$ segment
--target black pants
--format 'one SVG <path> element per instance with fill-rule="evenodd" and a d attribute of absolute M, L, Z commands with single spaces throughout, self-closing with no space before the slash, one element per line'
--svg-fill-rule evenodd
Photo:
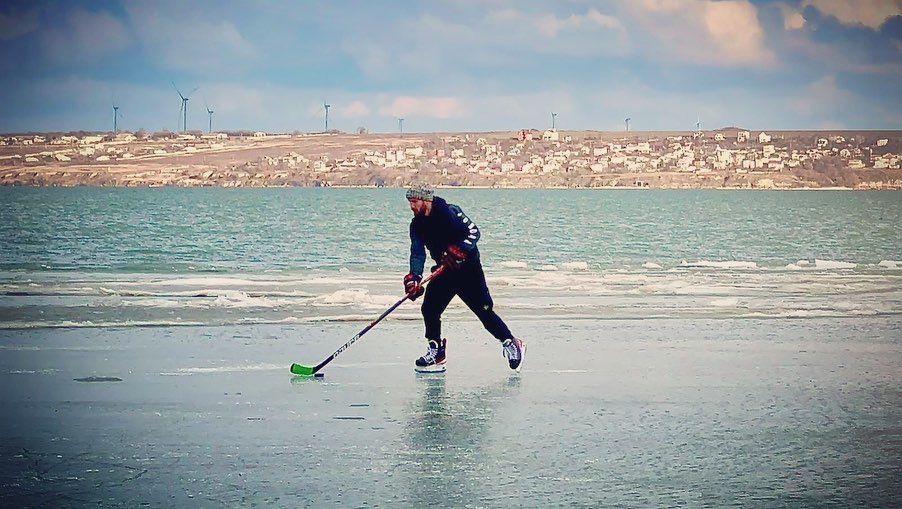
<path fill-rule="evenodd" d="M 514 337 L 504 322 L 493 310 L 493 302 L 489 293 L 481 264 L 477 261 L 468 263 L 458 269 L 451 271 L 446 271 L 428 284 L 421 308 L 425 324 L 425 338 L 438 341 L 441 337 L 441 315 L 455 295 L 459 296 L 464 303 L 474 312 L 488 332 L 501 341 Z"/>

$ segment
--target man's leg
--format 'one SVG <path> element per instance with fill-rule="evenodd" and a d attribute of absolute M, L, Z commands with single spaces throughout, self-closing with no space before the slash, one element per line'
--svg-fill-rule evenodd
<path fill-rule="evenodd" d="M 467 270 L 469 271 L 461 280 L 458 287 L 458 294 L 467 305 L 478 317 L 488 332 L 501 342 L 503 356 L 507 358 L 511 369 L 519 371 L 524 357 L 525 345 L 520 339 L 514 338 L 511 332 L 503 321 L 493 310 L 493 303 L 486 284 L 484 275 L 481 265 Z"/>
<path fill-rule="evenodd" d="M 493 302 L 486 284 L 484 273 L 480 264 L 474 267 L 466 267 L 461 269 L 457 293 L 466 305 L 474 312 L 488 332 L 501 342 L 513 338 L 512 333 L 504 322 L 493 309 Z"/>
<path fill-rule="evenodd" d="M 454 295 L 454 287 L 452 282 L 438 278 L 427 286 L 423 303 L 421 307 L 425 324 L 427 343 L 427 352 L 415 361 L 415 371 L 426 373 L 437 372 L 444 372 L 446 363 L 446 342 L 441 336 L 441 315 Z"/>
<path fill-rule="evenodd" d="M 450 275 L 440 276 L 433 280 L 426 286 L 426 290 L 421 309 L 424 320 L 425 328 L 425 336 L 428 340 L 439 341 L 441 338 L 441 315 L 455 295 L 455 286 Z"/>

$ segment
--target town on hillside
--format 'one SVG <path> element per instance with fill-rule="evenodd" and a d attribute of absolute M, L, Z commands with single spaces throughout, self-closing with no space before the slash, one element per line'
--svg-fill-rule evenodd
<path fill-rule="evenodd" d="M 682 132 L 618 132 L 539 130 L 482 133 L 388 134 L 327 132 L 308 134 L 270 134 L 262 132 L 202 133 L 89 133 L 10 135 L 0 138 L 0 186 L 217 186 L 221 187 L 350 186 L 400 187 L 419 180 L 439 186 L 535 188 L 727 188 L 780 189 L 803 188 L 902 189 L 902 131 L 751 131 L 736 127 L 710 131 Z"/>

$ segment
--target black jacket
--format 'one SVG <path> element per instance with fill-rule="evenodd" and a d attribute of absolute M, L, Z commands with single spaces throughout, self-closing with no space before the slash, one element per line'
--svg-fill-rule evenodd
<path fill-rule="evenodd" d="M 480 233 L 477 227 L 463 212 L 458 205 L 449 204 L 443 199 L 436 196 L 433 200 L 430 214 L 426 216 L 415 216 L 410 225 L 410 272 L 422 277 L 425 260 L 425 249 L 428 249 L 431 256 L 437 263 L 450 245 L 455 245 L 467 254 L 466 264 L 479 262 L 479 253 L 476 244 L 480 237 Z"/>

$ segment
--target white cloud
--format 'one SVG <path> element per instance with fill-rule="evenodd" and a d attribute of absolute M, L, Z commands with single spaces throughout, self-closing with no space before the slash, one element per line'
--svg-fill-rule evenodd
<path fill-rule="evenodd" d="M 672 59 L 697 64 L 730 67 L 768 67 L 776 61 L 774 55 L 764 44 L 764 31 L 760 24 L 755 6 L 746 0 L 709 1 L 705 0 L 644 0 L 639 2 L 621 4 L 624 11 L 630 18 L 625 24 L 640 26 L 641 31 L 634 42 L 652 57 L 660 59 Z M 652 44 L 643 43 L 638 37 L 650 40 Z"/>
<path fill-rule="evenodd" d="M 783 17 L 784 30 L 788 31 L 793 30 L 799 30 L 804 28 L 806 21 L 802 14 L 794 8 L 786 4 L 781 3 L 777 4 Z"/>
<path fill-rule="evenodd" d="M 748 63 L 762 63 L 771 59 L 770 53 L 763 46 L 763 30 L 758 21 L 756 8 L 751 4 L 742 0 L 732 1 L 711 2 L 706 4 L 704 17 L 705 23 L 709 36 L 724 59 Z"/>
<path fill-rule="evenodd" d="M 542 15 L 535 20 L 535 25 L 538 30 L 545 35 L 552 38 L 557 36 L 559 32 L 566 30 L 578 30 L 582 28 L 587 28 L 598 27 L 610 29 L 621 29 L 622 26 L 617 18 L 603 14 L 593 8 L 584 15 L 573 14 L 565 18 L 559 18 L 553 14 Z M 510 16 L 510 11 L 506 15 Z"/>
<path fill-rule="evenodd" d="M 833 16 L 843 24 L 852 25 L 861 25 L 877 30 L 889 17 L 902 15 L 902 3 L 898 0 L 803 0 L 802 7 L 812 6 L 825 15 Z"/>
<path fill-rule="evenodd" d="M 340 105 L 334 108 L 337 116 L 346 118 L 363 117 L 370 115 L 371 110 L 367 104 L 360 100 L 356 100 L 344 105 Z"/>
<path fill-rule="evenodd" d="M 460 101 L 454 97 L 426 97 L 402 96 L 396 98 L 389 104 L 379 108 L 379 113 L 386 116 L 397 117 L 424 117 L 440 119 L 446 119 L 463 116 L 464 112 Z"/>

